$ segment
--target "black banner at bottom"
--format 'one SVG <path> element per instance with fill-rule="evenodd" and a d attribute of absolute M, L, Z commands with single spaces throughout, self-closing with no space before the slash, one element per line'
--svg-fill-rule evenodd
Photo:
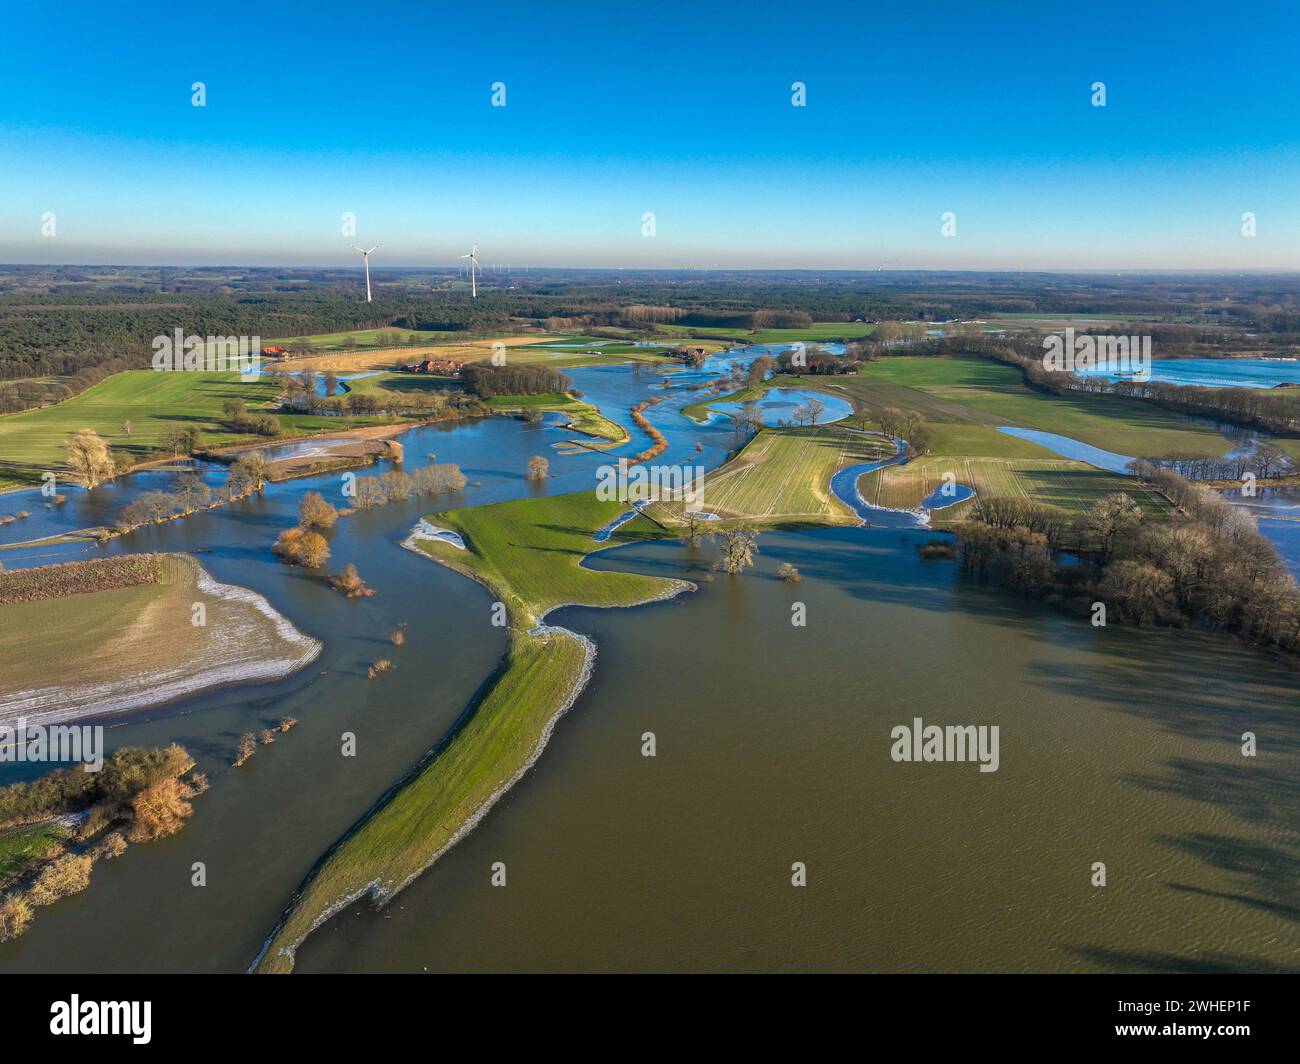
<path fill-rule="evenodd" d="M 283 1048 L 409 1052 L 411 1039 L 433 1051 L 463 1045 L 466 1035 L 484 1038 L 487 1051 L 524 1044 L 554 1052 L 557 1037 L 612 1050 L 718 1042 L 734 1046 L 757 1041 L 768 1050 L 785 1041 L 811 1049 L 828 1036 L 853 1037 L 865 1045 L 877 1034 L 928 1050 L 950 1046 L 963 1049 L 1135 1047 L 1273 1048 L 1293 1045 L 1297 1031 L 1293 984 L 1284 976 L 837 976 L 733 977 L 707 976 L 312 976 L 194 976 L 33 976 L 5 980 L 5 1046 L 10 1052 L 66 1045 L 88 1050 L 111 1042 L 130 1051 L 197 1049 L 208 1051 Z"/>

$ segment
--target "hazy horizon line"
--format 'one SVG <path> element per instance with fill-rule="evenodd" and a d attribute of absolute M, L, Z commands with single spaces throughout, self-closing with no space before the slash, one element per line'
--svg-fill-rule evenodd
<path fill-rule="evenodd" d="M 902 273 L 1123 275 L 1128 274 L 1210 274 L 1223 275 L 1300 273 L 1300 266 L 1116 266 L 1112 267 L 1080 266 L 1029 267 L 995 266 L 893 266 L 881 267 L 823 266 L 764 266 L 724 265 L 634 266 L 491 263 L 480 269 L 480 276 L 505 276 L 504 270 L 516 272 L 538 271 L 660 273 L 789 273 L 896 274 Z M 360 264 L 349 261 L 330 263 L 293 263 L 189 262 L 185 263 L 105 262 L 0 262 L 0 269 L 44 269 L 67 268 L 96 269 L 293 270 L 362 270 Z M 465 267 L 454 264 L 371 264 L 371 274 L 398 271 L 442 271 L 465 273 Z"/>

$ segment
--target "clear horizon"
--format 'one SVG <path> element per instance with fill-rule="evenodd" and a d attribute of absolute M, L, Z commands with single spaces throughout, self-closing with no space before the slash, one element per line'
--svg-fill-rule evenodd
<path fill-rule="evenodd" d="M 0 261 L 28 264 L 348 266 L 348 243 L 383 243 L 375 269 L 451 263 L 477 240 L 484 267 L 777 270 L 1220 271 L 1300 269 L 1300 150 L 1292 116 L 1300 113 L 1300 69 L 1290 54 L 1300 15 L 1286 4 L 1249 2 L 1233 11 L 1249 40 L 1225 46 L 1221 12 L 1209 3 L 1158 4 L 1135 16 L 1126 4 L 1028 12 L 997 2 L 972 10 L 941 2 L 908 11 L 868 11 L 844 2 L 792 10 L 760 2 L 740 25 L 722 6 L 658 4 L 652 12 L 579 3 L 566 17 L 511 1 L 486 14 L 401 4 L 362 15 L 332 0 L 295 14 L 237 2 L 216 11 L 137 4 L 130 18 L 77 0 L 60 10 L 83 29 L 73 40 L 34 7 L 10 13 L 11 39 L 25 41 L 0 72 Z M 367 76 L 343 59 L 355 54 L 373 64 Z M 1106 107 L 1094 106 L 1094 82 L 1105 82 Z M 205 106 L 192 106 L 199 81 Z"/>

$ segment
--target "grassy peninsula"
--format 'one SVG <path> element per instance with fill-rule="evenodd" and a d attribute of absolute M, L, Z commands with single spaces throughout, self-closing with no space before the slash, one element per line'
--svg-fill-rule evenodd
<path fill-rule="evenodd" d="M 627 606 L 668 597 L 692 586 L 684 582 L 630 574 L 597 572 L 581 568 L 581 559 L 600 547 L 592 535 L 627 509 L 622 503 L 598 501 L 590 492 L 549 498 L 515 501 L 433 515 L 430 523 L 459 532 L 468 549 L 429 539 L 412 541 L 418 550 L 486 585 L 507 610 L 508 651 L 482 697 L 467 709 L 446 739 L 323 859 L 307 880 L 252 968 L 259 973 L 283 973 L 292 970 L 294 952 L 308 934 L 350 901 L 368 894 L 382 903 L 409 883 L 471 829 L 505 791 L 526 772 L 544 748 L 556 719 L 570 706 L 585 684 L 596 650 L 588 639 L 541 623 L 547 611 L 562 605 Z"/>

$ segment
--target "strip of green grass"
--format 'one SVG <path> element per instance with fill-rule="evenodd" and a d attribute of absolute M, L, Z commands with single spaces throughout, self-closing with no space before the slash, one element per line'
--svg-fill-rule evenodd
<path fill-rule="evenodd" d="M 521 396 L 500 396 L 489 399 L 486 403 L 490 408 L 501 410 L 531 409 L 562 412 L 569 417 L 571 429 L 616 444 L 623 444 L 631 438 L 625 427 L 603 415 L 597 407 L 566 394 L 556 393 L 546 393 L 541 395 Z"/>
<path fill-rule="evenodd" d="M 548 610 L 569 602 L 597 606 L 622 606 L 662 596 L 678 586 L 674 582 L 640 575 L 594 571 L 580 567 L 583 558 L 602 546 L 591 539 L 594 533 L 628 510 L 626 503 L 599 500 L 593 491 L 546 498 L 527 499 L 446 512 L 429 518 L 433 524 L 454 530 L 462 536 L 469 550 L 464 552 L 442 542 L 420 540 L 419 545 L 429 555 L 486 583 L 506 604 L 516 626 L 530 627 Z"/>
<path fill-rule="evenodd" d="M 52 820 L 0 831 L 0 890 L 4 890 L 23 877 L 32 862 L 46 852 L 50 846 L 64 839 L 68 832 L 62 823 Z"/>
<path fill-rule="evenodd" d="M 868 323 L 815 323 L 804 328 L 772 328 L 755 331 L 728 327 L 707 327 L 662 325 L 658 327 L 660 331 L 683 337 L 732 338 L 751 344 L 767 344 L 803 342 L 832 342 L 864 338 L 875 330 L 875 325 Z"/>
<path fill-rule="evenodd" d="M 858 524 L 858 517 L 829 491 L 830 478 L 844 466 L 879 460 L 894 454 L 894 446 L 882 437 L 865 435 L 836 424 L 814 428 L 764 428 L 730 462 L 706 476 L 701 500 L 694 508 L 718 514 L 727 527 L 736 522 L 765 526 L 785 524 Z M 648 513 L 673 528 L 680 521 L 684 505 L 677 501 L 664 501 L 649 506 Z"/>
<path fill-rule="evenodd" d="M 421 548 L 432 557 L 482 581 L 508 606 L 511 622 L 509 650 L 493 684 L 446 741 L 317 867 L 271 940 L 255 970 L 268 973 L 291 971 L 294 951 L 304 938 L 344 901 L 369 893 L 384 899 L 404 887 L 462 835 L 541 752 L 550 723 L 574 696 L 588 662 L 588 644 L 562 630 L 525 631 L 548 609 L 564 603 L 610 606 L 630 605 L 674 592 L 678 582 L 630 574 L 596 572 L 578 568 L 583 557 L 599 546 L 591 536 L 625 508 L 617 502 L 599 502 L 592 493 L 515 501 L 434 515 L 431 522 L 460 532 L 471 550 L 463 552 L 445 543 L 420 541 Z"/>

